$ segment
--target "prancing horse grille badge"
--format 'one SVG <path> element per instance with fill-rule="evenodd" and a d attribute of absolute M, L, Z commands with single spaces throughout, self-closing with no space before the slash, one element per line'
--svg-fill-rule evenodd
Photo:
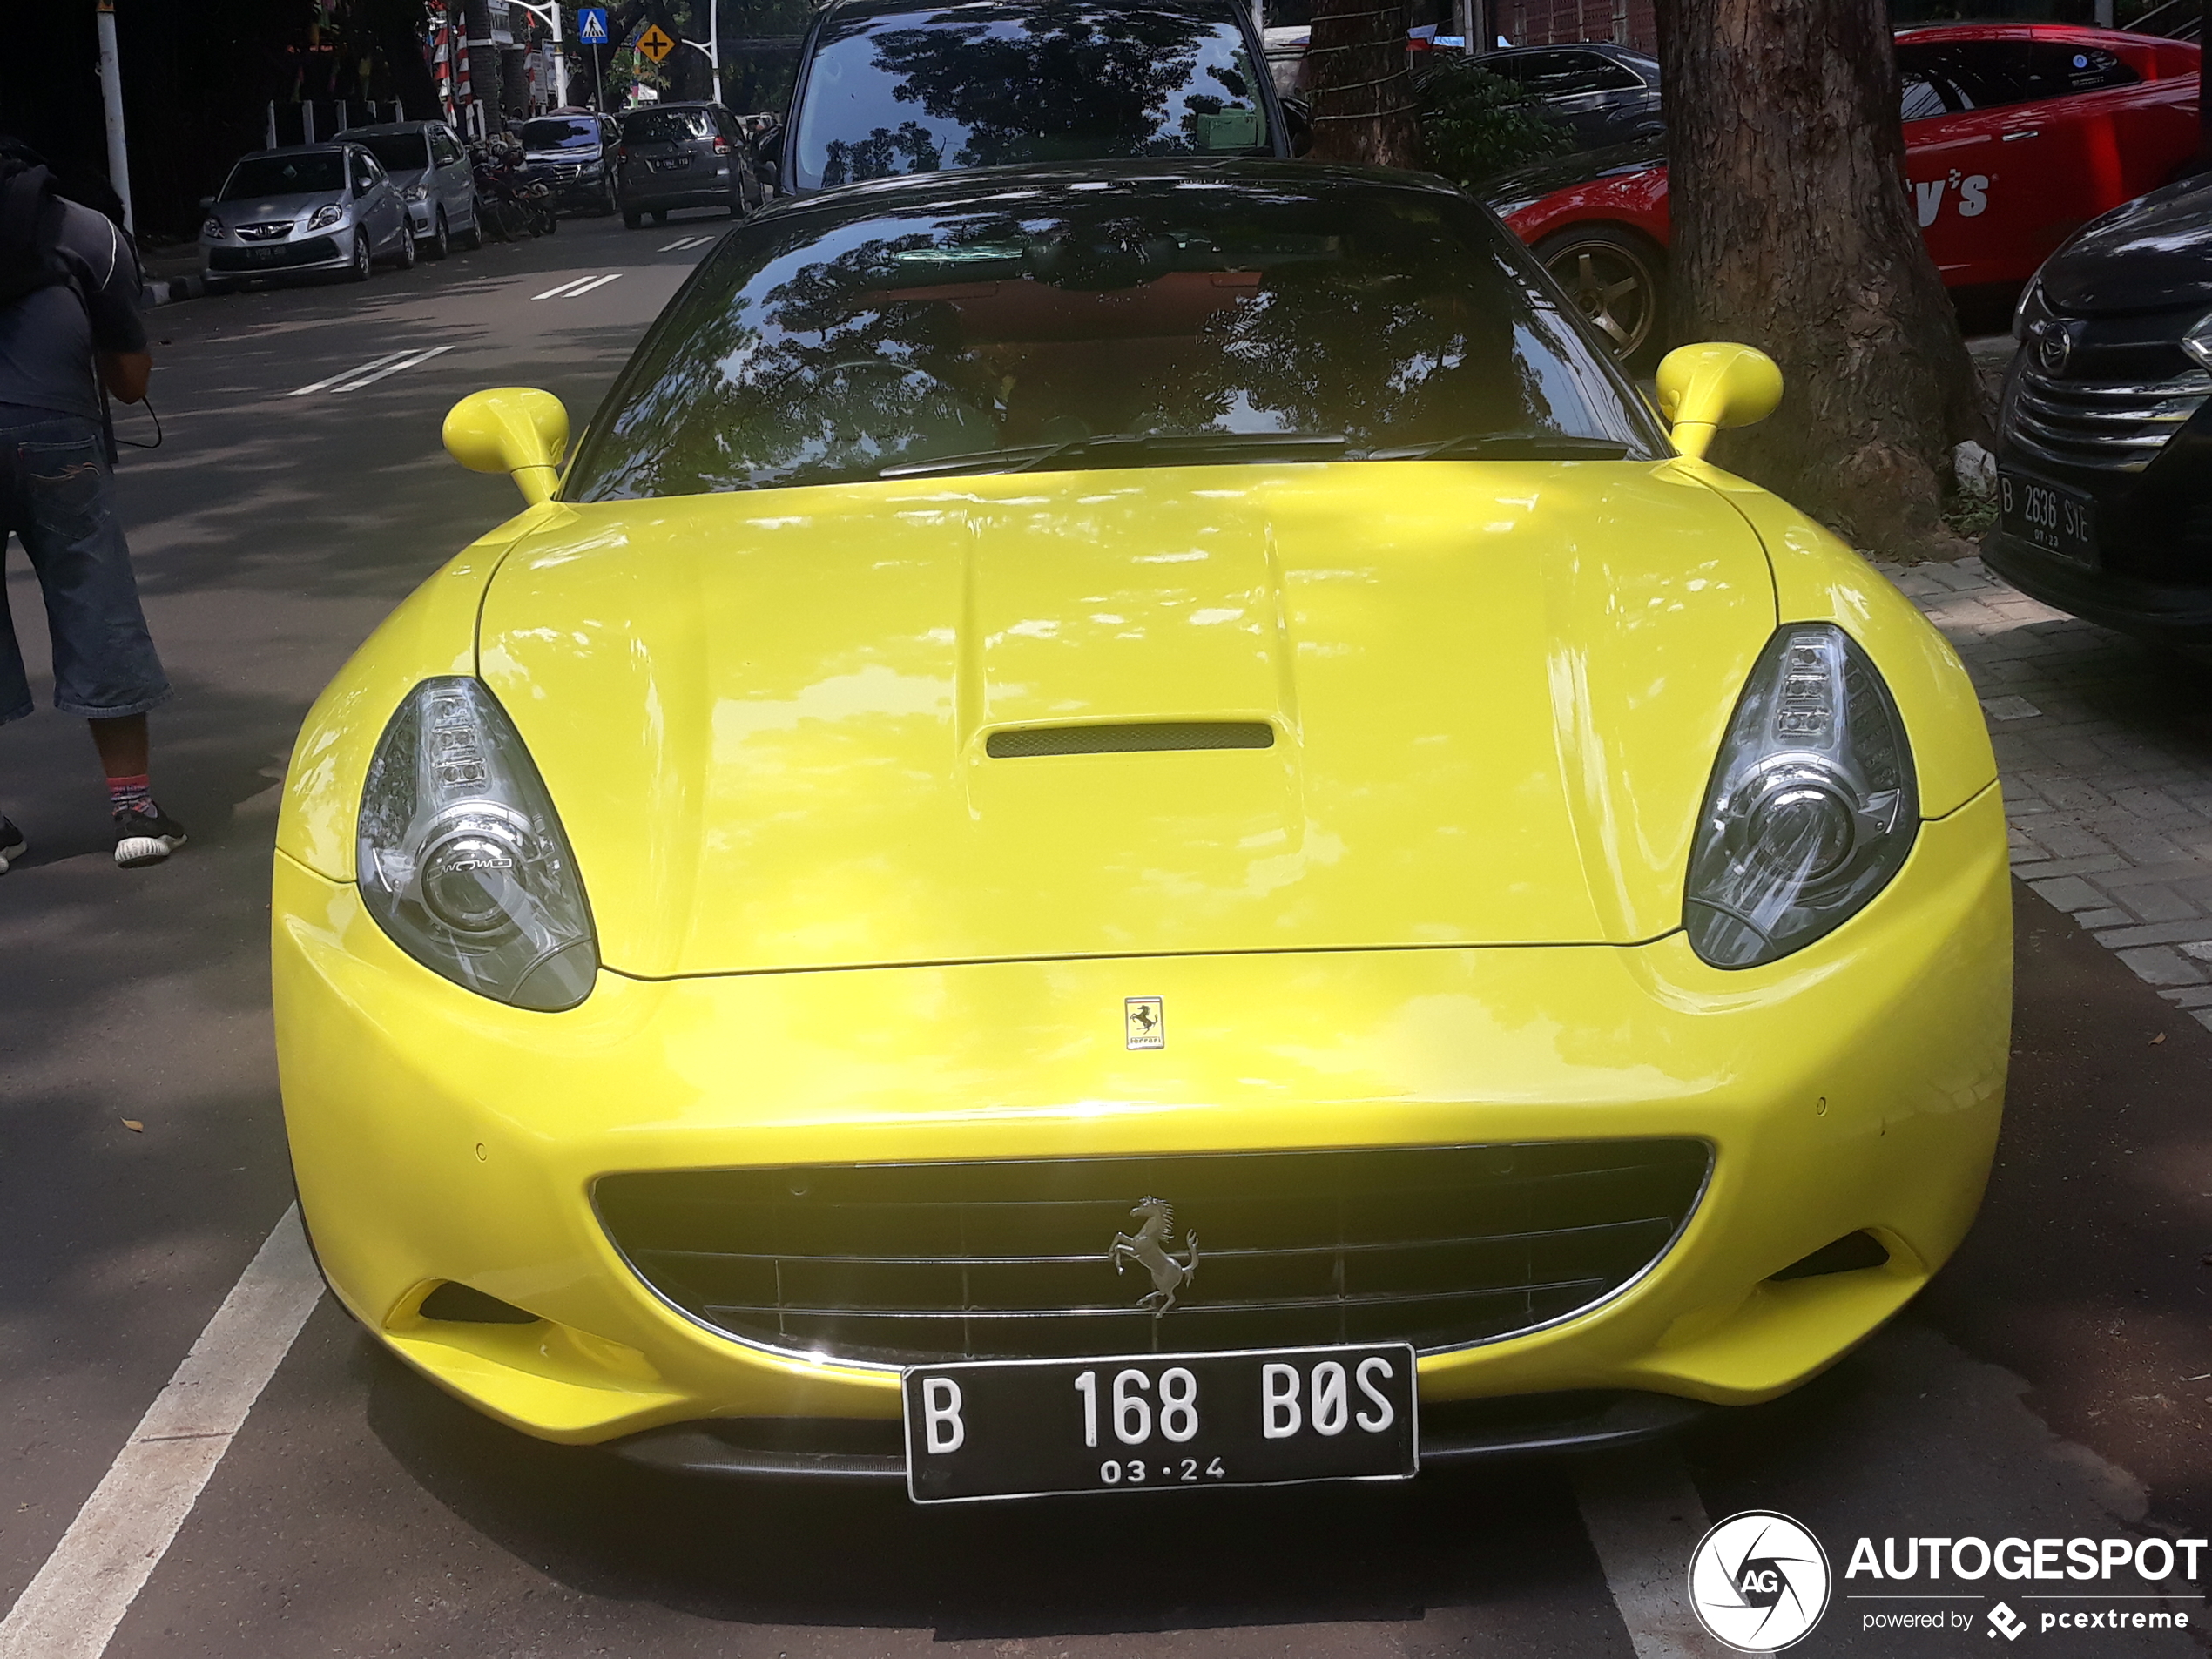
<path fill-rule="evenodd" d="M 1199 1256 L 1195 1231 L 1185 1232 L 1186 1258 L 1178 1262 L 1172 1254 L 1174 1216 L 1170 1204 L 1148 1195 L 1130 1213 L 1143 1223 L 1136 1235 L 1117 1231 L 1108 1251 L 1108 1259 L 1119 1275 L 1132 1260 L 1150 1273 L 1155 1288 L 1139 1299 L 1137 1305 L 1151 1312 L 1156 1319 L 1177 1305 L 1177 1291 L 1194 1278 Z"/>
<path fill-rule="evenodd" d="M 1126 1047 L 1130 1050 L 1164 1049 L 1163 998 L 1157 996 L 1138 996 L 1125 999 Z"/>

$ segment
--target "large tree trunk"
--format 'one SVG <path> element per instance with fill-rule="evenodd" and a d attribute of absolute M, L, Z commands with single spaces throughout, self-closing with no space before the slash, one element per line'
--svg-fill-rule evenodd
<path fill-rule="evenodd" d="M 1669 128 L 1673 338 L 1743 341 L 1770 354 L 1785 374 L 1785 401 L 1764 425 L 1725 436 L 1715 456 L 1830 523 L 1865 550 L 1907 553 L 1946 547 L 1938 516 L 1952 443 L 1986 435 L 1975 381 L 1954 316 L 1915 220 L 1905 178 L 1898 78 L 1885 0 L 1660 0 L 1662 83 Z"/>
<path fill-rule="evenodd" d="M 489 9 L 486 0 L 466 0 L 462 12 L 465 21 L 465 37 L 468 41 L 487 43 L 468 46 L 472 97 L 484 107 L 487 134 L 499 132 L 503 125 L 499 113 L 502 100 L 502 82 L 500 49 L 489 43 L 491 36 Z"/>
<path fill-rule="evenodd" d="M 1407 13 L 1403 0 L 1314 0 L 1306 59 L 1307 89 L 1314 125 L 1313 159 L 1393 167 L 1419 167 L 1420 149 L 1406 45 Z"/>

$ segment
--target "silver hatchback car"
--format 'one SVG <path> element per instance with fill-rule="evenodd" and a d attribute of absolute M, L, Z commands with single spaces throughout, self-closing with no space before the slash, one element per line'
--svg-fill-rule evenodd
<path fill-rule="evenodd" d="M 482 236 L 472 169 L 468 153 L 452 131 L 441 121 L 413 121 L 347 128 L 343 138 L 364 145 L 374 155 L 405 201 L 420 253 L 433 260 L 443 258 L 455 241 L 471 248 L 481 246 Z"/>
<path fill-rule="evenodd" d="M 335 142 L 325 145 L 290 146 L 247 155 L 235 164 L 219 194 L 202 203 L 207 212 L 199 237 L 205 277 L 211 292 L 249 280 L 331 273 L 365 281 L 375 260 L 387 259 L 402 269 L 413 265 L 416 250 L 406 205 L 370 151 L 356 144 Z"/>

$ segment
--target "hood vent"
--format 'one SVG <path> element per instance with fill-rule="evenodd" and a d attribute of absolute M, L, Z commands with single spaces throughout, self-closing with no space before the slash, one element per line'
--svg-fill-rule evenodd
<path fill-rule="evenodd" d="M 1274 726 L 1264 721 L 1237 722 L 1163 722 L 1027 728 L 994 732 L 987 739 L 987 753 L 993 758 L 1146 752 L 1271 748 L 1275 743 Z"/>

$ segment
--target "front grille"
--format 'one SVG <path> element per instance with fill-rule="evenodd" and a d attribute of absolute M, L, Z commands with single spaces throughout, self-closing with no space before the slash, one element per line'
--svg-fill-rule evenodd
<path fill-rule="evenodd" d="M 2212 375 L 2197 368 L 2152 381 L 2080 381 L 2052 378 L 2027 368 L 2020 372 L 2002 415 L 2003 435 L 2022 455 L 2064 466 L 2114 472 L 2141 472 L 2212 394 Z"/>
<path fill-rule="evenodd" d="M 605 1176 L 594 1197 L 608 1235 L 643 1278 L 679 1309 L 733 1337 L 777 1349 L 879 1364 L 1397 1340 L 1434 1350 L 1494 1339 L 1561 1319 L 1608 1298 L 1660 1258 L 1687 1221 L 1705 1181 L 1710 1153 L 1701 1140 L 1671 1138 L 1382 1150 L 961 1163 L 843 1165 Z M 1173 1206 L 1163 1244 L 1177 1268 L 1161 1275 L 1131 1255 L 1116 1275 L 1109 1246 L 1145 1226 L 1131 1211 L 1149 1197 Z M 1159 1317 L 1137 1303 L 1165 1279 L 1176 1302 Z"/>
<path fill-rule="evenodd" d="M 269 221 L 244 224 L 238 226 L 238 233 L 241 239 L 256 242 L 279 239 L 290 234 L 293 228 L 293 221 L 289 219 L 276 221 Z"/>

